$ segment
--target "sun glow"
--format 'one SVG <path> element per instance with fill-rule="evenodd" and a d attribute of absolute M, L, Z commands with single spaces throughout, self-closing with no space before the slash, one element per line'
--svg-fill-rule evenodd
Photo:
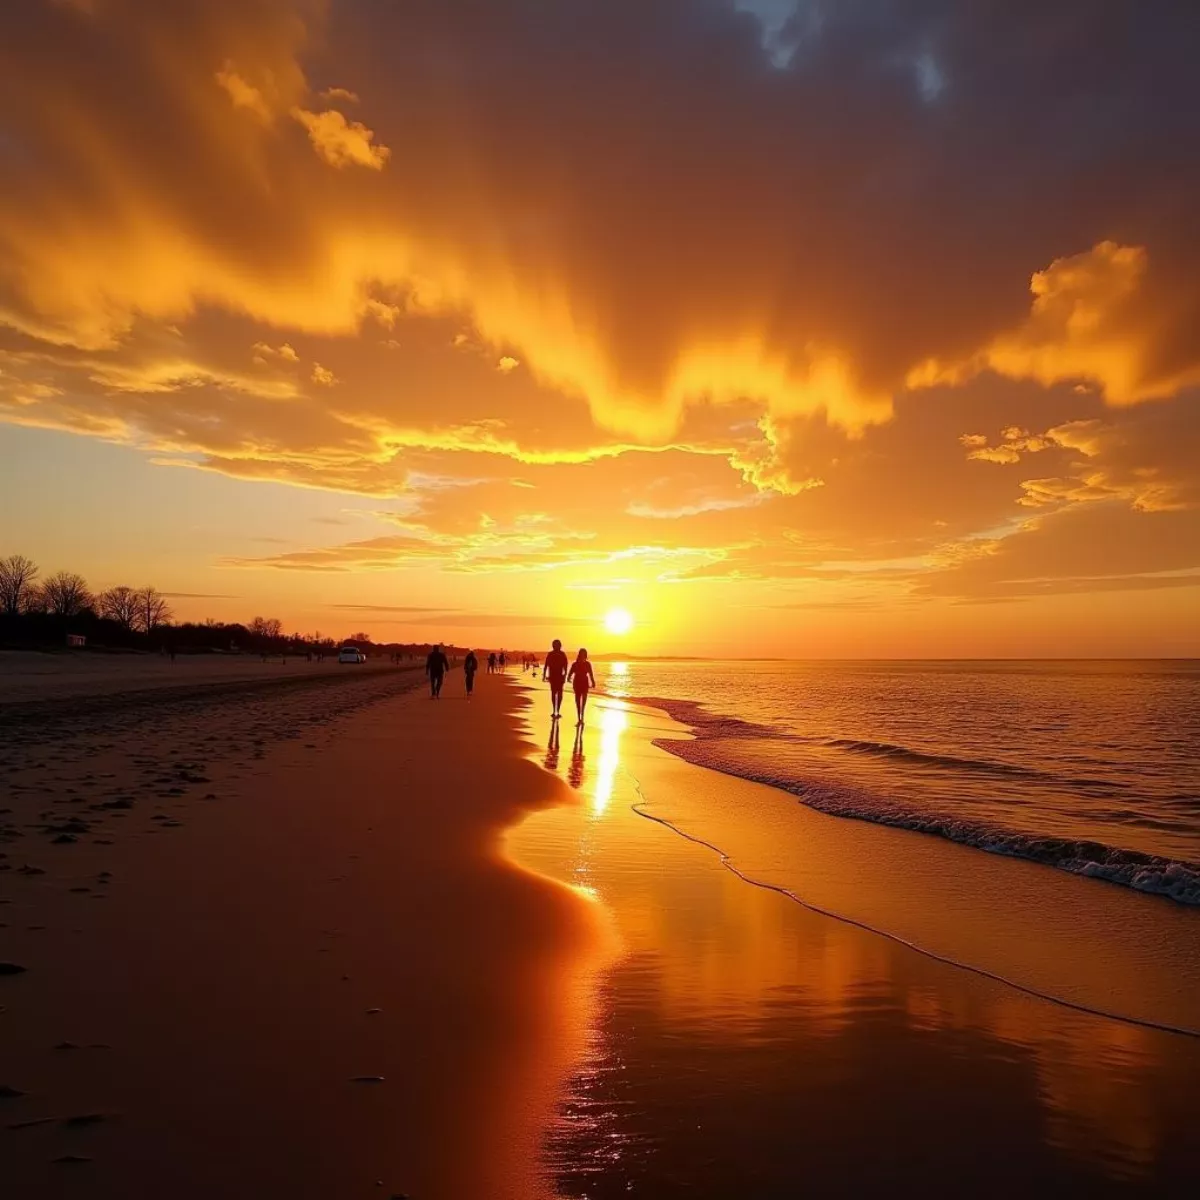
<path fill-rule="evenodd" d="M 614 608 L 607 613 L 604 619 L 605 628 L 610 633 L 616 635 L 626 635 L 634 628 L 634 618 L 628 610 L 621 608 Z"/>

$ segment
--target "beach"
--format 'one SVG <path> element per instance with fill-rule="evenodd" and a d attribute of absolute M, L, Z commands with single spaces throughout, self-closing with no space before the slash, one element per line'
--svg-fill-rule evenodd
<path fill-rule="evenodd" d="M 784 835 L 769 819 L 776 790 L 701 768 L 653 745 L 689 734 L 659 710 L 597 696 L 580 742 L 569 720 L 553 739 L 546 695 L 513 676 L 482 676 L 468 704 L 458 671 L 432 704 L 418 670 L 353 668 L 267 679 L 174 680 L 153 695 L 118 676 L 104 705 L 94 685 L 0 706 L 0 960 L 24 969 L 0 978 L 0 1141 L 6 1190 L 23 1197 L 245 1196 L 478 1198 L 866 1194 L 890 1188 L 951 1196 L 1088 1189 L 1090 1195 L 1177 1194 L 1200 1169 L 1192 1122 L 1200 1087 L 1200 1041 L 1150 1025 L 1194 1021 L 1192 981 L 1159 978 L 1141 933 L 1152 928 L 1170 956 L 1195 933 L 1195 910 L 954 844 L 805 810 L 804 854 L 771 864 Z M 1048 966 L 1022 954 L 1011 916 L 1054 904 L 1070 913 Z M 1114 894 L 1143 903 L 1102 958 L 1109 987 L 1070 967 L 1099 956 Z M 987 896 L 1017 898 L 993 914 L 964 898 L 982 873 Z M 759 823 L 713 820 L 760 805 Z M 979 973 L 1000 953 L 1013 980 Z"/>
<path fill-rule="evenodd" d="M 0 958 L 27 970 L 0 980 L 1 1087 L 23 1094 L 0 1098 L 5 1186 L 13 1196 L 371 1196 L 432 1196 L 539 1195 L 537 1141 L 579 1037 L 572 989 L 604 943 L 598 911 L 569 889 L 501 860 L 499 834 L 527 811 L 552 802 L 558 785 L 521 753 L 513 696 L 496 680 L 467 707 L 459 672 L 452 673 L 444 702 L 430 704 L 418 671 L 353 675 L 348 666 L 340 683 L 183 701 L 5 732 Z M 87 822 L 66 844 L 39 823 L 63 824 Z"/>

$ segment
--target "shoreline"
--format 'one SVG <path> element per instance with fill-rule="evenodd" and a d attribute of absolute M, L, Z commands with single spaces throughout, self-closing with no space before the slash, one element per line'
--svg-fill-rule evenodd
<path fill-rule="evenodd" d="M 666 709 L 645 703 L 666 722 L 652 741 L 663 760 L 648 756 L 646 814 L 709 846 L 753 885 L 770 888 L 813 910 L 861 926 L 921 954 L 990 977 L 1052 1003 L 1061 1003 L 1099 1016 L 1200 1038 L 1200 911 L 1164 895 L 1116 885 L 1106 879 L 1065 871 L 1024 856 L 990 853 L 974 845 L 901 825 L 829 812 L 772 783 L 695 761 L 674 747 L 695 743 L 695 734 Z M 692 776 L 670 769 L 673 761 L 701 774 Z M 689 802 L 702 793 L 705 803 Z M 798 858 L 789 851 L 805 846 Z"/>
<path fill-rule="evenodd" d="M 597 697 L 582 752 L 538 748 L 537 757 L 577 792 L 577 805 L 532 816 L 508 836 L 511 855 L 543 873 L 584 884 L 612 909 L 624 951 L 605 976 L 599 1043 L 578 1073 L 555 1137 L 561 1194 L 606 1200 L 628 1186 L 651 1196 L 669 1178 L 689 1195 L 790 1195 L 799 1186 L 865 1191 L 906 1181 L 930 1189 L 921 1161 L 948 1156 L 951 1167 L 933 1194 L 1002 1194 L 1016 1187 L 1086 1186 L 1095 1194 L 1127 1194 L 1182 1181 L 1177 1154 L 1188 1139 L 1200 1054 L 1196 1039 L 1076 1008 L 901 944 L 892 930 L 869 927 L 838 906 L 818 912 L 780 894 L 776 882 L 739 878 L 739 855 L 753 855 L 764 842 L 803 860 L 812 882 L 844 899 L 865 886 L 862 876 L 899 851 L 932 844 L 928 862 L 969 881 L 977 852 L 933 839 L 811 813 L 801 842 L 786 841 L 784 826 L 767 826 L 724 861 L 707 831 L 715 821 L 724 833 L 755 823 L 765 807 L 748 805 L 749 793 L 780 810 L 790 806 L 776 790 L 699 768 L 652 744 L 680 730 L 660 711 Z M 898 916 L 987 949 L 1004 912 L 971 916 L 944 902 L 957 886 L 895 913 L 896 889 L 876 886 L 857 900 L 866 916 Z M 1015 860 L 995 859 L 996 877 L 1049 875 L 1075 898 L 1063 916 L 1080 921 L 1079 899 L 1093 884 Z M 580 1169 L 590 1154 L 602 1154 L 606 1136 L 620 1144 L 622 1157 L 602 1173 Z M 1084 920 L 1085 934 L 1062 968 L 1084 968 L 1100 928 Z M 772 1096 L 770 1112 L 755 1102 L 740 1121 L 727 1110 L 753 1093 Z M 677 809 L 687 823 L 677 831 L 654 824 L 653 809 Z M 831 1053 L 835 1064 L 815 1092 L 806 1080 Z M 536 697 L 529 719 L 542 726 L 546 705 Z M 935 876 L 928 871 L 909 884 L 915 892 Z M 648 790 L 651 813 L 636 811 Z M 1098 1107 L 1092 1096 L 1118 1089 Z M 853 856 L 872 845 L 859 869 Z M 1142 1114 L 1130 1126 L 1128 1106 Z M 831 1125 L 827 1110 L 845 1112 Z"/>
<path fill-rule="evenodd" d="M 1191 1125 L 1200 1050 L 1194 1041 L 1068 1009 L 922 955 L 845 920 L 853 911 L 822 915 L 737 878 L 712 851 L 685 841 L 689 824 L 730 834 L 734 864 L 789 847 L 772 869 L 805 867 L 806 889 L 954 937 L 991 952 L 997 917 L 954 908 L 969 851 L 945 842 L 900 891 L 877 872 L 931 839 L 808 813 L 799 857 L 776 792 L 701 769 L 652 744 L 680 728 L 662 713 L 596 697 L 583 735 L 549 729 L 546 694 L 519 675 L 480 678 L 470 705 L 454 673 L 441 703 L 430 702 L 418 674 L 378 672 L 338 687 L 276 687 L 128 707 L 57 724 L 41 739 L 27 726 L 0 729 L 0 777 L 20 812 L 0 816 L 0 957 L 29 969 L 0 981 L 0 1088 L 0 1137 L 9 1181 L 33 1198 L 397 1196 L 428 1200 L 729 1196 L 924 1186 L 928 1195 L 997 1194 L 1031 1186 L 1089 1188 L 1092 1194 L 1160 1194 L 1200 1171 Z M 1000 900 L 1036 866 L 999 859 L 983 896 Z M 654 815 L 680 821 L 683 837 L 633 810 L 642 790 Z M 944 1160 L 943 1185 L 929 1187 L 927 1163 Z M 1071 955 L 1065 968 L 1089 970 L 1088 956 Z M 58 844 L 56 826 L 87 826 Z"/>
<path fill-rule="evenodd" d="M 1200 907 L 1200 863 L 1110 843 L 993 826 L 935 810 L 915 811 L 897 804 L 890 807 L 871 806 L 853 798 L 853 789 L 834 792 L 810 778 L 804 781 L 715 759 L 705 753 L 708 743 L 719 749 L 725 732 L 732 723 L 770 739 L 777 731 L 726 717 L 697 702 L 648 697 L 626 697 L 627 701 L 660 711 L 682 727 L 687 736 L 658 738 L 655 745 L 683 761 L 745 781 L 767 786 L 814 811 L 833 817 L 919 833 L 986 853 L 1029 862 L 1189 907 Z M 896 746 L 866 743 L 867 752 L 885 755 L 906 753 L 920 760 L 923 755 Z M 863 743 L 813 739 L 827 753 L 844 746 L 861 747 Z M 840 763 L 830 762 L 835 775 Z"/>

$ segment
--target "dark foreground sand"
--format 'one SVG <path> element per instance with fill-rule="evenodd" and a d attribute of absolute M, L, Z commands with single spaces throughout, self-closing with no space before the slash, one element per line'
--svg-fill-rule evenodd
<path fill-rule="evenodd" d="M 26 969 L 0 977 L 0 1195 L 25 1198 L 412 1197 L 416 1200 L 526 1200 L 546 1196 L 730 1199 L 838 1195 L 1187 1195 L 1200 1173 L 1200 1042 L 1073 1011 L 948 965 L 739 880 L 712 852 L 635 813 L 641 790 L 660 805 L 704 802 L 687 819 L 709 821 L 731 794 L 705 799 L 704 789 L 726 783 L 651 746 L 663 719 L 597 700 L 583 739 L 551 741 L 543 696 L 530 703 L 514 680 L 484 676 L 470 705 L 454 672 L 442 703 L 429 702 L 417 671 L 349 672 L 265 685 L 77 697 L 0 711 L 0 960 Z M 822 868 L 852 882 L 872 844 L 823 843 Z M 944 869 L 971 871 L 972 853 L 952 846 Z"/>
<path fill-rule="evenodd" d="M 493 679 L 469 707 L 452 672 L 444 702 L 430 703 L 415 673 L 391 673 L 327 684 L 135 707 L 0 733 L 5 858 L 0 859 L 0 958 L 28 969 L 0 980 L 0 1190 L 13 1197 L 489 1197 L 538 1195 L 537 1152 L 561 1080 L 583 1041 L 572 993 L 604 945 L 598 909 L 567 889 L 504 862 L 496 850 L 501 832 L 530 808 L 549 803 L 561 785 L 521 756 L 510 691 Z"/>

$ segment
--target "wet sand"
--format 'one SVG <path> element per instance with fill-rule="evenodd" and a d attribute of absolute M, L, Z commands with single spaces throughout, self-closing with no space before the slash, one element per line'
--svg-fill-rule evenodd
<path fill-rule="evenodd" d="M 742 879 L 730 867 L 760 871 L 766 882 L 797 886 L 838 914 L 987 963 L 1033 971 L 1037 980 L 1117 1009 L 1137 999 L 1142 1011 L 1193 1021 L 1197 998 L 1154 962 L 1196 971 L 1200 937 L 1195 913 L 1166 901 L 913 834 L 814 814 L 777 791 L 686 764 L 651 744 L 683 733 L 663 715 L 597 697 L 580 745 L 569 721 L 555 746 L 543 698 L 530 710 L 541 763 L 570 785 L 578 802 L 533 816 L 509 836 L 509 851 L 521 862 L 590 890 L 613 914 L 622 951 L 593 994 L 594 1034 L 548 1143 L 559 1194 L 572 1197 L 789 1197 L 799 1195 L 1175 1195 L 1190 1192 L 1200 1167 L 1193 1117 L 1200 1097 L 1200 1040 L 1083 1013 L 923 954 Z M 732 851 L 732 862 L 637 813 L 636 805 Z M 1039 944 L 1037 911 L 1052 900 L 1065 910 L 1041 915 L 1052 936 Z M 1123 953 L 1140 976 L 1105 977 Z M 1133 932 L 1157 929 L 1156 945 L 1136 947 Z M 1115 930 L 1111 917 L 1123 906 L 1130 913 Z"/>
<path fill-rule="evenodd" d="M 0 980 L 0 1086 L 14 1092 L 0 1099 L 0 1181 L 13 1197 L 464 1197 L 539 1196 L 538 1149 L 562 1079 L 584 1044 L 579 992 L 605 949 L 599 909 L 570 889 L 512 866 L 497 850 L 503 829 L 566 790 L 521 754 L 511 689 L 492 679 L 469 706 L 452 671 L 443 702 L 430 703 L 415 672 L 347 678 L 346 684 L 190 700 L 6 732 L 0 757 L 6 807 L 0 892 L 0 958 L 28 969 Z M 66 842 L 50 827 L 75 823 Z"/>

